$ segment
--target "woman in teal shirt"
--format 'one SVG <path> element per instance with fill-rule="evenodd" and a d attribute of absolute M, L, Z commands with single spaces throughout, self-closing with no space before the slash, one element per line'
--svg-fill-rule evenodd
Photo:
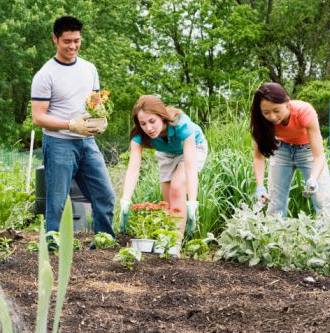
<path fill-rule="evenodd" d="M 121 216 L 127 215 L 133 194 L 139 175 L 142 153 L 143 148 L 155 148 L 159 166 L 161 187 L 164 201 L 168 202 L 170 210 L 178 213 L 181 218 L 178 226 L 182 238 L 185 230 L 187 215 L 190 221 L 188 232 L 192 232 L 195 226 L 196 220 L 196 213 L 198 206 L 197 198 L 198 184 L 198 173 L 202 168 L 205 162 L 207 155 L 207 142 L 200 127 L 191 121 L 189 117 L 180 110 L 173 107 L 166 106 L 159 98 L 151 95 L 143 95 L 138 99 L 133 108 L 133 117 L 135 125 L 131 133 L 130 158 L 126 174 L 123 193 L 121 200 Z M 121 225 L 121 229 L 125 230 L 125 222 L 122 217 Z"/>

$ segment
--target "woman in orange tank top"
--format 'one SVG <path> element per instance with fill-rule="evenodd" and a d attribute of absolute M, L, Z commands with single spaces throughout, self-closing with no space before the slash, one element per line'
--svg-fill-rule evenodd
<path fill-rule="evenodd" d="M 311 104 L 302 101 L 291 100 L 283 87 L 277 83 L 269 82 L 259 87 L 255 93 L 251 109 L 251 118 L 250 127 L 254 142 L 254 153 L 253 166 L 257 184 L 256 193 L 257 199 L 268 204 L 268 213 L 285 216 L 287 212 L 288 198 L 291 182 L 296 169 L 300 169 L 305 180 L 304 196 L 311 196 L 314 207 L 317 213 L 324 212 L 330 213 L 330 176 L 324 152 L 317 114 Z M 265 158 L 270 158 L 268 182 L 269 194 L 264 186 Z"/>

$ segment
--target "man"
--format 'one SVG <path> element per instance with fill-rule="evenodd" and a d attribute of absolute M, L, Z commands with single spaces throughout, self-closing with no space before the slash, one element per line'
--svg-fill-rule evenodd
<path fill-rule="evenodd" d="M 33 123 L 43 128 L 43 150 L 45 170 L 46 192 L 46 231 L 58 231 L 61 217 L 65 202 L 70 189 L 71 181 L 75 178 L 82 192 L 92 205 L 94 226 L 94 233 L 106 232 L 114 236 L 112 225 L 115 196 L 111 184 L 104 159 L 94 139 L 94 134 L 99 133 L 103 130 L 89 125 L 86 119 L 88 115 L 85 107 L 88 96 L 94 91 L 99 91 L 99 80 L 97 70 L 93 64 L 78 57 L 81 41 L 82 23 L 76 18 L 69 16 L 64 16 L 57 19 L 54 24 L 52 38 L 56 48 L 56 53 L 55 57 L 46 62 L 33 78 L 31 93 Z"/>

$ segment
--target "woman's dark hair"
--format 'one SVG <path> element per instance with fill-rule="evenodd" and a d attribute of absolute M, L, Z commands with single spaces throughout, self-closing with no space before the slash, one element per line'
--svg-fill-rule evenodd
<path fill-rule="evenodd" d="M 280 104 L 288 102 L 290 99 L 287 92 L 280 84 L 272 82 L 267 82 L 260 86 L 255 92 L 253 100 L 251 109 L 251 113 L 250 130 L 253 137 L 258 146 L 260 153 L 267 157 L 271 156 L 277 148 L 277 142 L 275 136 L 275 126 L 270 122 L 262 115 L 260 105 L 262 100 L 266 100 L 273 103 Z"/>
<path fill-rule="evenodd" d="M 58 38 L 64 33 L 62 32 L 71 31 L 82 31 L 83 23 L 79 20 L 74 17 L 70 16 L 64 16 L 57 18 L 54 23 L 53 30 L 54 35 Z"/>

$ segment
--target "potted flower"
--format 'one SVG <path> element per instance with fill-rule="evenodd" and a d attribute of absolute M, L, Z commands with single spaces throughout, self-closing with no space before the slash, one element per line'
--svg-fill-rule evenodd
<path fill-rule="evenodd" d="M 99 92 L 92 92 L 89 96 L 86 102 L 87 111 L 91 117 L 86 120 L 91 126 L 97 127 L 102 134 L 107 126 L 107 119 L 113 111 L 113 104 L 110 98 L 110 92 L 107 90 L 103 90 Z"/>
<path fill-rule="evenodd" d="M 128 235 L 133 237 L 131 240 L 131 246 L 143 252 L 152 252 L 157 235 L 155 232 L 160 229 L 167 230 L 176 230 L 177 228 L 175 218 L 168 213 L 167 207 L 168 207 L 166 202 L 160 202 L 159 204 L 146 202 L 132 205 L 127 230 Z"/>

